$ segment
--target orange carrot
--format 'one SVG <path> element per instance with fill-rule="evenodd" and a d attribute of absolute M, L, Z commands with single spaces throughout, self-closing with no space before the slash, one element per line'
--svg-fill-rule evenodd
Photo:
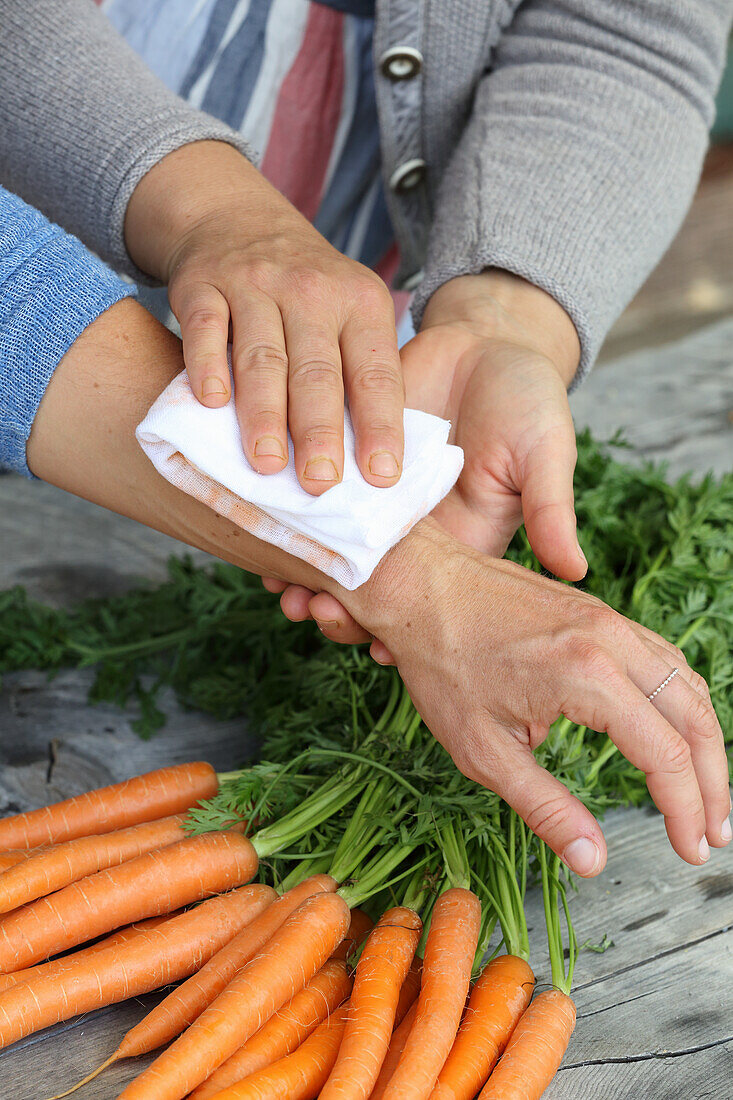
<path fill-rule="evenodd" d="M 374 926 L 374 921 L 362 910 L 354 907 L 351 911 L 351 921 L 347 935 L 334 953 L 334 957 L 340 958 L 346 961 L 352 953 L 359 950 Z"/>
<path fill-rule="evenodd" d="M 184 815 L 176 815 L 99 836 L 84 837 L 58 844 L 50 848 L 28 853 L 24 862 L 0 875 L 0 913 L 5 913 L 58 890 L 84 877 L 115 866 L 150 851 L 186 838 L 186 833 L 183 827 Z"/>
<path fill-rule="evenodd" d="M 107 948 L 129 942 L 146 931 L 159 925 L 179 914 L 180 910 L 172 914 L 166 914 L 127 926 L 107 937 L 87 947 L 42 964 L 8 974 L 0 975 L 0 993 L 14 986 L 37 976 L 43 975 L 47 978 L 53 978 L 71 964 Z"/>
<path fill-rule="evenodd" d="M 0 1049 L 42 1029 L 77 1015 L 145 993 L 181 979 L 198 968 L 237 933 L 246 922 L 271 901 L 272 892 L 268 887 L 256 885 L 216 897 L 128 941 L 80 958 L 50 979 L 43 973 L 0 994 Z"/>
<path fill-rule="evenodd" d="M 278 1012 L 242 1047 L 215 1071 L 208 1079 L 191 1094 L 189 1100 L 208 1100 L 224 1089 L 271 1065 L 292 1052 L 348 997 L 352 984 L 344 962 L 332 957 L 318 972 L 313 979 Z"/>
<path fill-rule="evenodd" d="M 480 1094 L 479 1100 L 539 1100 L 560 1066 L 575 1025 L 576 1012 L 573 1000 L 557 988 L 537 995 L 518 1023 L 500 1060 Z"/>
<path fill-rule="evenodd" d="M 213 796 L 219 790 L 215 770 L 207 763 L 195 762 L 160 769 L 118 784 L 99 789 L 31 812 L 0 819 L 0 849 L 31 848 L 96 834 L 100 834 L 185 811 L 199 801 Z"/>
<path fill-rule="evenodd" d="M 400 1024 L 395 1029 L 392 1035 L 386 1056 L 369 1100 L 381 1100 L 399 1062 L 403 1052 L 417 1013 L 418 1004 L 415 999 L 405 1014 Z"/>
<path fill-rule="evenodd" d="M 336 883 L 329 875 L 320 874 L 310 877 L 274 901 L 199 970 L 180 986 L 175 989 L 140 1022 L 126 1034 L 112 1058 L 105 1064 L 146 1054 L 170 1042 L 194 1022 L 219 995 L 240 970 L 264 947 L 274 934 L 305 900 L 315 894 L 335 891 Z"/>
<path fill-rule="evenodd" d="M 348 1012 L 348 1004 L 337 1010 L 294 1052 L 265 1069 L 259 1071 L 242 1081 L 217 1093 L 213 1100 L 316 1100 L 336 1059 L 343 1034 Z"/>
<path fill-rule="evenodd" d="M 247 882 L 257 869 L 258 861 L 252 844 L 241 834 L 227 832 L 206 834 L 181 841 L 76 882 L 48 897 L 40 899 L 0 920 L 0 971 L 11 972 L 27 967 L 122 925 L 163 913 Z"/>
<path fill-rule="evenodd" d="M 0 852 L 0 875 L 27 859 L 31 852 L 30 850 L 14 849 Z"/>
<path fill-rule="evenodd" d="M 180 1100 L 205 1080 L 228 1058 L 255 1034 L 274 1013 L 305 986 L 326 961 L 348 931 L 351 910 L 337 893 L 319 893 L 306 900 L 287 920 L 259 954 L 246 965 L 223 992 L 181 1036 L 146 1070 L 121 1093 L 117 1100 Z"/>
<path fill-rule="evenodd" d="M 401 988 L 409 971 L 422 931 L 422 923 L 417 913 L 405 907 L 398 907 L 389 910 L 382 916 L 367 940 L 356 969 L 348 1019 L 335 1065 L 321 1093 L 321 1100 L 367 1100 L 377 1079 L 390 1042 Z"/>
<path fill-rule="evenodd" d="M 491 961 L 485 968 L 473 986 L 466 1011 L 455 1041 L 429 1100 L 472 1100 L 485 1082 L 503 1051 L 516 1025 L 530 1002 L 535 982 L 533 973 L 526 961 L 514 955 L 502 955 Z"/>
<path fill-rule="evenodd" d="M 397 1068 L 384 1093 L 384 1100 L 427 1100 L 434 1086 L 456 1036 L 468 992 L 472 966 L 480 929 L 481 907 L 478 898 L 470 891 L 460 888 L 451 888 L 438 898 L 433 911 L 431 924 L 426 943 L 420 992 L 416 1017 Z"/>
<path fill-rule="evenodd" d="M 422 973 L 422 961 L 416 954 L 401 989 L 395 1014 L 395 1028 L 399 1026 L 419 995 Z"/>

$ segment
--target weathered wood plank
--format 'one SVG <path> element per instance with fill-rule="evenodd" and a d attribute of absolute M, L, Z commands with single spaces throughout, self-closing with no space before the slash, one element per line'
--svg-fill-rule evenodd
<path fill-rule="evenodd" d="M 712 470 L 719 474 L 733 469 L 733 319 L 729 319 L 691 335 L 678 343 L 634 353 L 596 370 L 585 385 L 571 396 L 571 408 L 578 427 L 589 426 L 598 437 L 607 438 L 622 429 L 635 454 L 643 458 L 669 461 L 671 476 L 679 476 L 691 470 L 699 474 Z"/>

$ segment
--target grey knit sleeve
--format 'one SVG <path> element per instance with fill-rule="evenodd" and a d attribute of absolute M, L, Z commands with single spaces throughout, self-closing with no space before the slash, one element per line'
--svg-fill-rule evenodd
<path fill-rule="evenodd" d="M 133 264 L 125 248 L 123 231 L 126 206 L 139 180 L 165 155 L 194 140 L 217 139 L 231 144 L 251 160 L 255 157 L 243 138 L 221 122 L 188 106 L 160 82 L 122 39 L 90 0 L 0 0 L 0 182 L 77 236 L 115 268 L 150 282 Z"/>
<path fill-rule="evenodd" d="M 713 97 L 721 75 L 732 6 L 729 0 L 639 0 L 525 0 L 498 46 L 490 69 L 478 88 L 472 116 L 441 182 L 434 215 L 425 280 L 418 289 L 413 311 L 417 324 L 430 295 L 447 279 L 493 266 L 512 271 L 548 291 L 571 315 L 581 339 L 582 357 L 576 383 L 590 369 L 608 329 L 668 247 L 695 192 L 713 113 Z"/>

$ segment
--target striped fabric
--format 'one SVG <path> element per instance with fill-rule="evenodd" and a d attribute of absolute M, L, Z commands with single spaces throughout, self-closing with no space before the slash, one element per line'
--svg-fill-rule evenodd
<path fill-rule="evenodd" d="M 377 271 L 390 284 L 399 262 L 381 180 L 379 133 L 374 84 L 372 0 L 335 0 L 329 4 L 307 0 L 157 0 L 103 0 L 101 6 L 117 29 L 163 81 L 185 99 L 241 132 L 260 154 L 262 172 L 340 251 Z M 409 301 L 409 294 L 393 293 L 399 320 Z"/>

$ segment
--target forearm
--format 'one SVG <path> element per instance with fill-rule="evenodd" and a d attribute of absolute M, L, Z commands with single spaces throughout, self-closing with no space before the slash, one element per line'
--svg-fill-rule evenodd
<path fill-rule="evenodd" d="M 124 247 L 123 223 L 129 198 L 145 174 L 166 155 L 189 143 L 213 139 L 230 144 L 246 154 L 250 152 L 242 137 L 217 120 L 190 107 L 163 84 L 134 53 L 90 0 L 0 0 L 0 25 L 2 29 L 2 63 L 0 67 L 0 174 L 5 184 L 83 240 L 108 262 L 137 276 Z"/>
<path fill-rule="evenodd" d="M 182 368 L 180 343 L 135 302 L 122 302 L 97 319 L 72 346 L 57 369 L 36 415 L 27 450 L 30 470 L 39 477 L 66 490 L 161 531 L 249 571 L 330 592 L 369 621 L 369 592 L 373 596 L 381 625 L 385 622 L 384 602 L 379 603 L 377 581 L 357 594 L 348 592 L 314 568 L 245 532 L 165 481 L 156 471 L 135 440 L 135 429 L 157 396 Z M 381 587 L 392 589 L 389 570 L 380 571 Z"/>

